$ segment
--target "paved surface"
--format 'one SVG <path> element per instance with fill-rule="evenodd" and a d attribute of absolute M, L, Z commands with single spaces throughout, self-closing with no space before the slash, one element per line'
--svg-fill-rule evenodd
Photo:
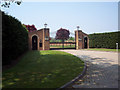
<path fill-rule="evenodd" d="M 84 60 L 87 64 L 87 71 L 85 76 L 80 80 L 79 80 L 69 87 L 76 88 L 118 88 L 118 53 L 116 52 L 108 52 L 98 51 L 94 51 L 78 50 L 61 50 L 59 51 L 64 51 L 70 53 L 79 57 Z"/>

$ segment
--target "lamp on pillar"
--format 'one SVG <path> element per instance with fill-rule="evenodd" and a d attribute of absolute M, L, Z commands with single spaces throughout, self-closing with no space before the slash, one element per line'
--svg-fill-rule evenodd
<path fill-rule="evenodd" d="M 44 25 L 46 29 L 47 25 L 47 24 L 45 23 Z"/>
<path fill-rule="evenodd" d="M 79 28 L 81 27 L 77 26 L 77 30 L 79 30 Z"/>
<path fill-rule="evenodd" d="M 45 29 L 45 35 L 44 33 L 45 37 L 45 41 L 48 41 L 49 39 L 50 38 L 46 35 L 47 31 L 46 26 L 47 28 L 47 24 L 46 23 L 44 24 L 45 28 L 44 31 Z"/>
<path fill-rule="evenodd" d="M 46 35 L 46 30 L 47 24 L 46 23 L 44 24 L 45 28 L 45 37 Z"/>

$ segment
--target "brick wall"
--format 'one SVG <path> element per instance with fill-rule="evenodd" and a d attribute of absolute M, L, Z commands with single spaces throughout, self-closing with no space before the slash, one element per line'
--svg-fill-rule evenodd
<path fill-rule="evenodd" d="M 84 49 L 84 39 L 86 36 L 88 40 L 87 41 L 87 48 L 89 48 L 89 40 L 88 35 L 83 32 L 81 31 L 83 30 L 76 30 L 75 33 L 75 37 L 76 45 L 76 49 Z"/>
<path fill-rule="evenodd" d="M 29 50 L 32 50 L 32 46 L 33 48 L 32 43 L 32 38 L 33 36 L 37 36 L 37 50 L 49 50 L 50 49 L 49 34 L 49 28 L 43 28 L 45 29 L 41 29 L 37 31 L 29 32 L 28 33 L 28 38 L 29 46 Z M 85 45 L 84 40 L 86 36 L 87 38 L 87 48 L 89 48 L 89 40 L 88 35 L 83 32 L 81 31 L 83 30 L 76 30 L 75 33 L 75 39 L 76 45 L 76 49 L 84 49 L 84 43 Z M 41 45 L 42 43 L 42 47 Z"/>
<path fill-rule="evenodd" d="M 33 36 L 37 36 L 37 50 L 49 50 L 50 49 L 49 40 L 46 40 L 44 39 L 47 37 L 49 39 L 49 29 L 47 28 L 43 28 L 45 29 L 41 29 L 37 31 L 30 32 L 28 33 L 28 37 L 29 41 L 28 39 L 29 43 L 29 50 L 32 50 L 32 38 Z M 40 44 L 42 44 L 42 47 L 40 47 Z"/>

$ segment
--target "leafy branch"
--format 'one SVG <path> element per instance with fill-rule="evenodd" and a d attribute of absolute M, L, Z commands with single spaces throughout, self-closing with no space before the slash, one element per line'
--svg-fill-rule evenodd
<path fill-rule="evenodd" d="M 10 0 L 6 1 L 1 1 L 0 4 L 1 2 L 1 7 L 9 8 L 12 3 L 17 3 L 15 4 L 20 5 L 22 1 L 23 0 L 20 1 L 16 0 L 18 1 L 13 0 Z"/>

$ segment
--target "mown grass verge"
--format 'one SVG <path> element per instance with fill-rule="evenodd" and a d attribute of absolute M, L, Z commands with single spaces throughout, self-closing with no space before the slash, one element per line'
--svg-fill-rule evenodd
<path fill-rule="evenodd" d="M 82 61 L 77 57 L 67 53 L 59 51 L 53 51 L 47 50 L 49 51 L 28 51 L 21 59 L 18 64 L 17 64 L 13 67 L 3 72 L 3 76 L 2 81 L 3 79 L 2 86 L 4 88 L 58 88 L 63 85 L 70 81 L 80 74 L 83 70 L 84 66 L 84 62 Z"/>

